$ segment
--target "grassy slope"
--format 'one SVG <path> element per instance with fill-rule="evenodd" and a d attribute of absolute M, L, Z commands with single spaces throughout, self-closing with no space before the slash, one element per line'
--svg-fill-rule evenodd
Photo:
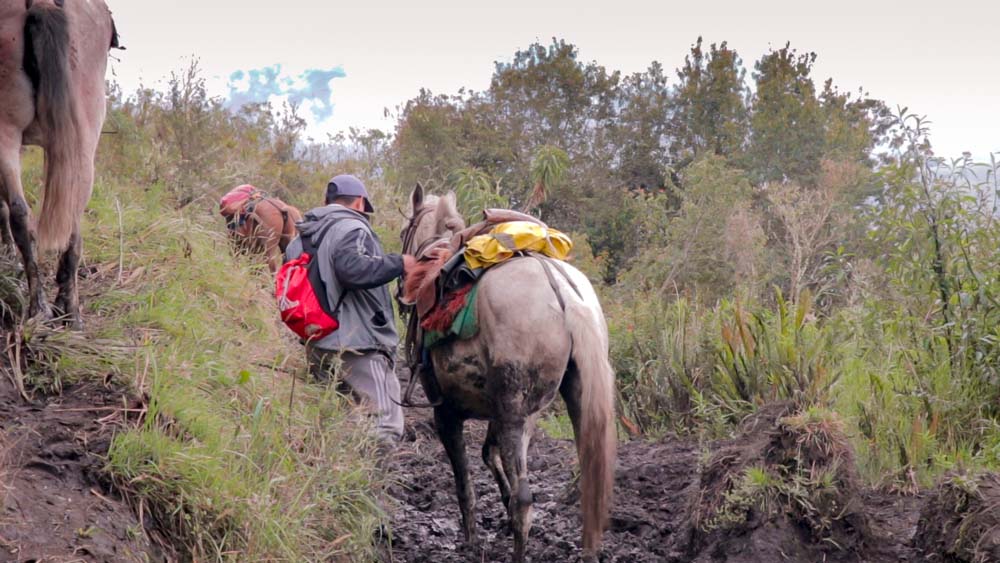
<path fill-rule="evenodd" d="M 144 425 L 114 439 L 108 467 L 136 506 L 155 518 L 162 530 L 189 555 L 201 560 L 283 560 L 369 559 L 380 516 L 373 498 L 379 482 L 364 435 L 341 398 L 293 379 L 303 371 L 301 347 L 287 336 L 276 320 L 267 273 L 231 256 L 220 227 L 207 212 L 173 211 L 160 188 L 99 183 L 85 220 L 85 263 L 92 271 L 89 290 L 100 284 L 85 303 L 88 337 L 132 345 L 114 358 L 118 369 L 149 399 Z"/>

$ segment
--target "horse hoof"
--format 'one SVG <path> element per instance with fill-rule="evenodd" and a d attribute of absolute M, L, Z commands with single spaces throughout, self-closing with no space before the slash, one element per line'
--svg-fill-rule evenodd
<path fill-rule="evenodd" d="M 30 307 L 28 317 L 31 319 L 36 319 L 44 323 L 50 323 L 54 318 L 52 309 L 47 304 L 43 303 L 43 304 Z"/>

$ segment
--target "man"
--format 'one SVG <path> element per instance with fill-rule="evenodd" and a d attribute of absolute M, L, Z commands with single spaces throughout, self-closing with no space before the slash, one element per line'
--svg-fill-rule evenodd
<path fill-rule="evenodd" d="M 413 257 L 385 253 L 367 217 L 374 211 L 364 184 L 353 175 L 338 175 L 330 180 L 326 189 L 325 206 L 308 211 L 299 226 L 301 237 L 310 237 L 330 304 L 341 327 L 323 339 L 307 344 L 307 355 L 311 374 L 316 380 L 327 381 L 336 376 L 338 385 L 372 408 L 377 417 L 378 438 L 388 441 L 398 440 L 403 434 L 403 414 L 400 405 L 400 384 L 394 372 L 394 356 L 398 342 L 392 303 L 386 284 L 402 275 L 413 263 Z M 293 259 L 302 253 L 301 239 L 296 239 L 287 247 L 287 259 Z"/>

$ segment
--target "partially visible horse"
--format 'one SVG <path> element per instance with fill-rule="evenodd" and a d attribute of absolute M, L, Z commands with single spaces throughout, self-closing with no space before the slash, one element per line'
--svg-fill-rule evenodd
<path fill-rule="evenodd" d="M 544 258 L 516 258 L 486 271 L 479 281 L 475 306 L 479 325 L 477 335 L 467 340 L 453 340 L 430 349 L 433 372 L 442 401 L 433 409 L 436 429 L 450 459 L 454 474 L 466 542 L 475 543 L 475 496 L 468 472 L 463 429 L 466 419 L 488 419 L 488 434 L 482 450 L 483 461 L 495 477 L 514 532 L 514 561 L 524 561 L 531 523 L 532 494 L 527 475 L 527 450 L 536 421 L 558 392 L 563 397 L 573 426 L 581 469 L 581 505 L 583 520 L 583 557 L 596 562 L 611 501 L 616 447 L 616 426 L 614 416 L 614 374 L 609 361 L 609 336 L 600 304 L 587 277 L 567 263 L 543 265 Z M 411 196 L 412 215 L 403 235 L 404 253 L 415 254 L 465 228 L 456 206 L 453 192 L 444 197 L 425 195 L 419 185 Z M 559 273 L 546 274 L 547 267 Z"/>
<path fill-rule="evenodd" d="M 109 49 L 117 46 L 117 36 L 110 12 L 102 0 L 0 0 L 0 223 L 9 223 L 10 234 L 21 255 L 28 286 L 28 316 L 52 316 L 40 278 L 36 252 L 36 235 L 39 249 L 61 251 L 56 279 L 59 289 L 54 305 L 71 325 L 80 326 L 77 274 L 81 251 L 80 220 L 91 194 L 94 177 L 94 160 L 106 110 L 105 74 Z M 23 145 L 39 145 L 45 150 L 45 183 L 37 227 L 33 225 L 21 182 L 20 150 Z M 0 231 L 7 231 L 8 224 L 0 224 Z"/>
<path fill-rule="evenodd" d="M 275 197 L 270 197 L 249 185 L 242 185 L 229 192 L 220 203 L 220 212 L 226 219 L 231 238 L 239 250 L 263 254 L 266 258 L 269 269 L 273 274 L 281 264 L 284 253 L 288 245 L 298 234 L 296 224 L 302 220 L 301 211 Z"/>

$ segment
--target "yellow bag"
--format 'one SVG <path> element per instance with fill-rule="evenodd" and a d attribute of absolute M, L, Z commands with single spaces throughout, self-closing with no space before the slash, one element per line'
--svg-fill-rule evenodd
<path fill-rule="evenodd" d="M 572 242 L 568 236 L 558 230 L 549 228 L 527 221 L 514 221 L 499 224 L 487 234 L 474 237 L 468 241 L 465 251 L 465 260 L 470 268 L 487 268 L 507 260 L 519 251 L 534 251 L 559 260 L 566 260 L 572 248 Z"/>

